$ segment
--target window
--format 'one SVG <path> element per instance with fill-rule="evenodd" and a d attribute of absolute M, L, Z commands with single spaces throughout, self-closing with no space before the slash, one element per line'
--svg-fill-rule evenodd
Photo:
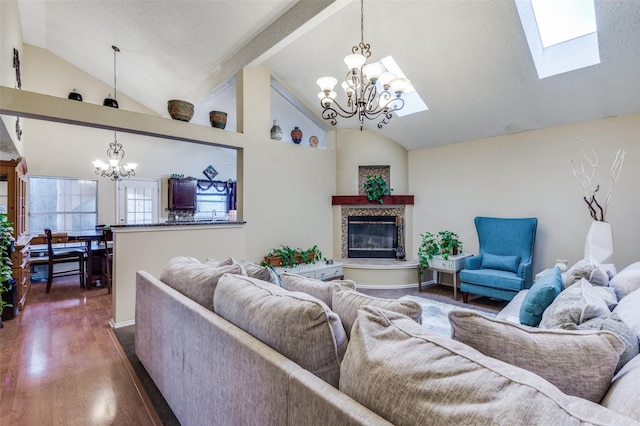
<path fill-rule="evenodd" d="M 428 106 L 417 92 L 412 84 L 410 84 L 405 91 L 402 96 L 405 103 L 403 108 L 394 112 L 398 117 L 400 117 L 423 111 L 428 110 Z M 379 61 L 384 65 L 386 71 L 393 73 L 399 78 L 406 78 L 404 73 L 395 61 L 392 56 L 388 56 Z M 380 83 L 378 82 L 377 87 L 378 91 L 384 90 Z"/>
<path fill-rule="evenodd" d="M 43 233 L 44 228 L 50 228 L 55 232 L 68 232 L 94 229 L 97 224 L 97 180 L 93 180 L 66 178 L 29 177 L 29 234 L 36 235 Z"/>
<path fill-rule="evenodd" d="M 194 215 L 194 220 L 215 220 L 217 219 L 224 220 L 227 210 L 235 210 L 235 182 L 224 182 L 218 181 L 198 180 L 197 189 L 197 210 Z"/>

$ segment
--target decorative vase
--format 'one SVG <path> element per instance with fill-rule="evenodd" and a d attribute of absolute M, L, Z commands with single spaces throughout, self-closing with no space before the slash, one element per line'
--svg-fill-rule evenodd
<path fill-rule="evenodd" d="M 586 239 L 584 256 L 586 258 L 590 257 L 599 263 L 606 263 L 606 261 L 610 260 L 613 254 L 613 240 L 611 227 L 611 223 L 600 221 L 593 221 L 587 234 Z"/>
<path fill-rule="evenodd" d="M 227 119 L 227 114 L 226 112 L 218 111 L 210 111 L 209 113 L 210 123 L 211 121 L 211 126 L 215 128 L 223 129 L 226 127 Z"/>
<path fill-rule="evenodd" d="M 301 143 L 303 134 L 301 130 L 296 126 L 295 126 L 293 130 L 291 132 L 291 136 L 292 140 L 295 144 L 299 144 Z"/>
<path fill-rule="evenodd" d="M 168 111 L 172 119 L 188 122 L 190 121 L 194 113 L 194 105 L 186 101 L 180 100 L 168 100 L 167 105 Z"/>
<path fill-rule="evenodd" d="M 283 136 L 283 132 L 280 126 L 279 125 L 278 120 L 273 120 L 273 125 L 270 130 L 270 137 L 271 139 L 280 141 L 281 140 Z"/>

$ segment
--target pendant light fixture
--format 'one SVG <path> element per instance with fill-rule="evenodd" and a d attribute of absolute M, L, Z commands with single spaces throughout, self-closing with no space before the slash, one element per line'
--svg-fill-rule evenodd
<path fill-rule="evenodd" d="M 386 72 L 383 64 L 379 62 L 364 64 L 371 55 L 370 45 L 364 43 L 364 0 L 361 0 L 361 18 L 360 23 L 361 40 L 359 44 L 352 47 L 352 54 L 345 56 L 344 61 L 349 70 L 342 85 L 347 97 L 346 107 L 341 106 L 335 99 L 338 94 L 333 90 L 338 81 L 333 77 L 322 77 L 316 81 L 321 90 L 318 95 L 323 109 L 322 116 L 333 125 L 337 125 L 337 116 L 348 118 L 356 116 L 360 123 L 360 130 L 363 129 L 364 119 L 376 120 L 380 117 L 377 127 L 382 128 L 393 117 L 393 112 L 404 108 L 403 92 L 410 86 L 410 81 L 405 78 L 398 78 L 392 73 Z"/>
<path fill-rule="evenodd" d="M 98 160 L 93 161 L 96 174 L 103 177 L 108 177 L 114 181 L 118 181 L 124 178 L 135 176 L 136 163 L 128 163 L 124 165 L 119 165 L 124 157 L 125 153 L 121 143 L 117 139 L 117 132 L 114 131 L 114 139 L 109 145 L 107 151 L 108 159 L 108 163 Z M 105 98 L 103 105 L 118 108 L 118 104 L 116 98 L 116 53 L 120 51 L 118 47 L 112 46 L 114 53 L 114 98 Z"/>

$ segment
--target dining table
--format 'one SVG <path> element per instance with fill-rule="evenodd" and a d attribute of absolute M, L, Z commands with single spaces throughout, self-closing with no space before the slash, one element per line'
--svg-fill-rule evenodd
<path fill-rule="evenodd" d="M 96 282 L 101 278 L 101 273 L 94 276 L 93 259 L 96 250 L 105 249 L 99 245 L 103 237 L 103 233 L 101 229 L 99 230 L 88 230 L 72 231 L 68 232 L 67 237 L 68 241 L 73 241 L 84 242 L 87 254 L 86 265 L 86 277 L 87 275 L 86 286 L 87 289 L 94 287 Z M 97 241 L 97 245 L 93 243 Z"/>

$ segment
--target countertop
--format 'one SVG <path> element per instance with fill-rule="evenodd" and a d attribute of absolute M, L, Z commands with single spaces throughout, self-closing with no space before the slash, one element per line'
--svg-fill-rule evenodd
<path fill-rule="evenodd" d="M 122 225 L 111 225 L 112 228 L 123 228 L 146 227 L 152 227 L 175 226 L 200 226 L 207 225 L 205 226 L 218 225 L 242 225 L 246 223 L 245 221 L 167 221 L 163 222 L 148 224 Z"/>

